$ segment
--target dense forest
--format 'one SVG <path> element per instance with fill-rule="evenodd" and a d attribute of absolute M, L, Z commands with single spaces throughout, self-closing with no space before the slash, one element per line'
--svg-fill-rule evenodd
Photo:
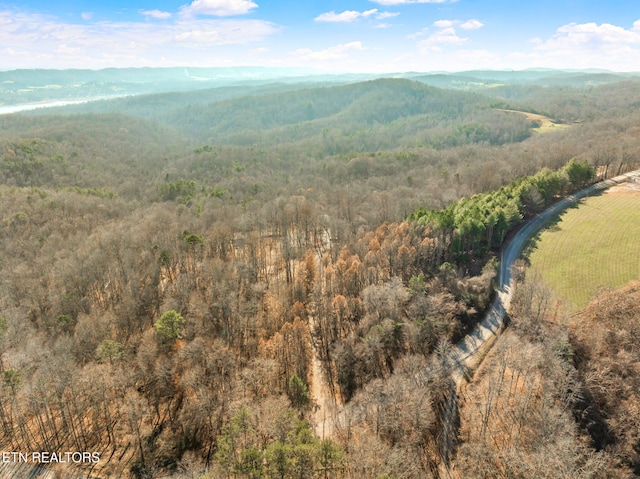
<path fill-rule="evenodd" d="M 452 457 L 443 446 L 442 428 L 452 373 L 444 360 L 447 350 L 474 326 L 490 302 L 502 242 L 526 219 L 564 195 L 596 179 L 613 176 L 640 163 L 640 88 L 634 78 L 583 74 L 500 75 L 501 87 L 476 71 L 484 87 L 438 89 L 421 76 L 360 81 L 313 79 L 152 94 L 0 116 L 0 269 L 0 444 L 5 451 L 99 451 L 100 463 L 77 466 L 75 472 L 96 477 L 440 478 L 446 465 L 465 477 L 539 477 L 541 468 L 504 473 L 505 451 L 491 452 L 502 461 L 478 465 L 477 456 L 491 448 L 488 418 L 479 431 L 468 429 L 463 407 L 458 452 Z M 536 423 L 523 412 L 521 427 L 542 437 L 561 428 L 567 434 L 561 462 L 588 477 L 622 477 L 637 469 L 632 425 L 622 425 L 625 406 L 603 392 L 608 367 L 588 359 L 607 346 L 564 331 L 561 353 L 545 356 L 545 338 L 556 335 L 531 318 L 531 305 L 522 300 L 514 313 L 511 353 L 523 348 L 554 363 L 541 374 L 558 388 L 542 398 L 549 423 Z M 596 411 L 609 418 L 598 422 L 617 438 L 615 451 L 591 442 L 593 424 L 570 411 Z M 567 128 L 539 134 L 536 121 L 504 110 L 541 113 Z M 589 389 L 581 404 L 568 397 L 576 384 Z M 535 450 L 536 460 L 545 465 L 550 445 Z M 580 358 L 571 369 L 563 362 L 570 353 Z M 560 384 L 569 368 L 576 383 Z"/>

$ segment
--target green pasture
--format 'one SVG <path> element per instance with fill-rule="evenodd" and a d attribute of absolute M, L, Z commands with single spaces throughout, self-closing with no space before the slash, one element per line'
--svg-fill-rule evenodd
<path fill-rule="evenodd" d="M 570 311 L 575 312 L 585 307 L 588 301 L 602 288 L 615 288 L 640 277 L 640 194 L 624 193 L 624 186 L 621 191 L 588 198 L 577 207 L 569 209 L 554 223 L 540 233 L 527 252 L 530 263 L 530 270 L 539 274 L 543 281 L 552 288 L 557 296 L 565 300 Z"/>

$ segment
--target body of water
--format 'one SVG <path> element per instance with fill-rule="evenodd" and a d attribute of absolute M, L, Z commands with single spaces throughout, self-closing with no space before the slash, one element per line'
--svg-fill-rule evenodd
<path fill-rule="evenodd" d="M 70 100 L 63 100 L 51 101 L 36 103 L 13 105 L 0 106 L 0 115 L 16 113 L 44 108 L 59 107 L 86 103 L 94 101 L 114 99 L 123 97 L 128 95 L 117 95 L 113 96 L 86 99 Z"/>

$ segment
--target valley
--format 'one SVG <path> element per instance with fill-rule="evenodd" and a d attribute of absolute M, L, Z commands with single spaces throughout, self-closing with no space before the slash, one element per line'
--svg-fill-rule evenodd
<path fill-rule="evenodd" d="M 47 473 L 98 478 L 330 477 L 343 478 L 437 477 L 445 470 L 459 477 L 495 477 L 507 467 L 489 438 L 500 437 L 523 453 L 513 464 L 534 463 L 524 437 L 536 442 L 549 430 L 565 445 L 561 458 L 542 446 L 533 450 L 540 463 L 558 459 L 570 473 L 584 466 L 613 475 L 633 470 L 629 429 L 610 421 L 607 430 L 620 432 L 613 453 L 585 438 L 601 437 L 578 418 L 580 410 L 625 411 L 600 395 L 590 371 L 604 372 L 589 353 L 602 345 L 568 328 L 576 316 L 556 305 L 517 259 L 521 250 L 502 247 L 529 235 L 527 228 L 564 197 L 639 166 L 638 112 L 628 105 L 640 100 L 636 79 L 626 76 L 578 76 L 556 72 L 470 72 L 461 76 L 407 74 L 400 78 L 307 76 L 199 83 L 197 89 L 177 88 L 172 82 L 125 97 L 3 115 L 0 119 L 0 374 L 0 443 L 4 451 L 100 451 L 101 461 L 93 466 L 48 465 Z M 509 324 L 460 394 L 459 424 L 454 420 L 451 383 L 458 376 L 450 356 L 475 329 L 506 285 L 514 262 Z M 590 208 L 612 221 L 613 209 L 637 210 L 612 199 L 636 197 L 621 189 L 587 199 L 561 219 Z M 573 125 L 537 135 L 533 119 L 496 110 L 538 111 Z M 533 265 L 546 240 L 543 232 L 536 250 L 526 255 Z M 495 409 L 504 407 L 518 420 L 509 424 Z M 535 423 L 527 411 L 549 415 L 546 423 Z M 600 261 L 584 252 L 585 268 Z M 530 366 L 512 354 L 521 349 Z M 150 77 L 163 72 L 125 72 Z M 569 227 L 584 239 L 584 229 Z"/>

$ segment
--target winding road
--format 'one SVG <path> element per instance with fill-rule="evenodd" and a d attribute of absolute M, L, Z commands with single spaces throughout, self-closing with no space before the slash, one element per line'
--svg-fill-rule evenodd
<path fill-rule="evenodd" d="M 528 240 L 550 220 L 583 198 L 624 182 L 631 178 L 640 176 L 640 170 L 634 170 L 619 176 L 599 182 L 562 199 L 525 223 L 504 248 L 501 257 L 497 294 L 490 308 L 481 322 L 462 340 L 451 351 L 454 368 L 453 376 L 458 388 L 473 369 L 481 362 L 483 355 L 492 341 L 499 333 L 504 324 L 505 314 L 509 308 L 512 297 L 511 269 L 515 261 L 519 258 L 524 247 Z"/>
<path fill-rule="evenodd" d="M 491 306 L 484 317 L 472 332 L 451 349 L 448 363 L 452 366 L 452 390 L 448 397 L 445 414 L 443 435 L 449 437 L 442 442 L 455 449 L 457 429 L 454 425 L 457 417 L 457 393 L 465 381 L 469 379 L 486 354 L 504 326 L 505 316 L 509 308 L 512 297 L 512 279 L 511 270 L 514 263 L 520 256 L 527 241 L 549 221 L 581 199 L 622 183 L 634 177 L 640 177 L 640 170 L 634 170 L 619 176 L 592 185 L 564 198 L 529 220 L 519 229 L 502 251 L 497 292 Z M 345 425 L 348 419 L 345 405 L 329 404 L 324 402 L 324 410 L 316 411 L 315 431 L 317 435 L 328 437 Z M 444 451 L 443 457 L 449 457 L 452 451 Z M 358 418 L 350 417 L 352 421 Z"/>
<path fill-rule="evenodd" d="M 599 182 L 564 198 L 529 220 L 522 226 L 504 248 L 501 257 L 498 286 L 495 299 L 481 322 L 462 340 L 451 350 L 448 362 L 452 368 L 451 392 L 448 394 L 445 406 L 441 436 L 441 455 L 443 462 L 440 466 L 445 477 L 451 477 L 449 470 L 449 461 L 456 449 L 459 419 L 458 406 L 458 395 L 462 386 L 473 376 L 473 372 L 480 364 L 502 330 L 506 313 L 509 308 L 512 297 L 512 279 L 511 270 L 514 263 L 520 256 L 527 241 L 550 220 L 583 198 L 624 182 L 631 178 L 640 176 L 640 170 L 635 170 L 613 178 Z"/>

